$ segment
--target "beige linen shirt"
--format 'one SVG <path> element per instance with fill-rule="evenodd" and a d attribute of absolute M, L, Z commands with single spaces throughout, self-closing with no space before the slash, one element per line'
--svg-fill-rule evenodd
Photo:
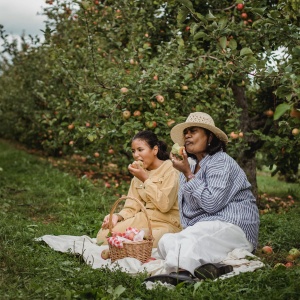
<path fill-rule="evenodd" d="M 144 204 L 149 218 L 152 222 L 162 222 L 171 224 L 176 227 L 181 228 L 178 207 L 178 205 L 179 172 L 174 168 L 170 160 L 166 160 L 160 167 L 154 170 L 148 171 L 149 177 L 144 183 L 135 177 L 133 178 L 127 195 L 139 199 Z M 124 218 L 124 220 L 135 216 L 135 214 L 141 210 L 139 204 L 135 201 L 131 199 L 127 199 L 125 202 L 124 207 L 118 214 Z"/>

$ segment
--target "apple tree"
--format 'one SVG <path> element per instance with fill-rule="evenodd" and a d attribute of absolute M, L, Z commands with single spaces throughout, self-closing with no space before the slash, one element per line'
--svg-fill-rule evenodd
<path fill-rule="evenodd" d="M 51 154 L 77 153 L 101 165 L 112 162 L 124 167 L 131 160 L 130 139 L 137 131 L 148 128 L 154 131 L 171 146 L 169 131 L 176 123 L 184 121 L 191 111 L 205 111 L 213 116 L 217 125 L 229 134 L 228 151 L 242 166 L 253 186 L 254 193 L 257 194 L 256 169 L 262 165 L 275 166 L 274 174 L 278 172 L 289 180 L 297 180 L 299 160 L 299 124 L 300 120 L 299 85 L 299 1 L 205 1 L 199 0 L 147 1 L 113 0 L 97 1 L 48 1 L 44 12 L 48 17 L 43 44 L 19 51 L 7 43 L 5 50 L 14 49 L 12 63 L 2 63 L 0 81 L 3 88 L 0 94 L 2 115 L 9 116 L 1 121 L 8 128 L 0 134 L 8 136 L 10 132 L 27 144 L 38 145 Z M 17 119 L 19 126 L 13 126 Z"/>

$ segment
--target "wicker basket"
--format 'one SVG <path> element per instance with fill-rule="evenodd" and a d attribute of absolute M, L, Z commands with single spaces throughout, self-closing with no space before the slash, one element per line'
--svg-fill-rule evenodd
<path fill-rule="evenodd" d="M 119 248 L 115 246 L 108 243 L 109 247 L 111 261 L 113 262 L 120 259 L 127 257 L 132 257 L 137 259 L 143 263 L 147 261 L 151 257 L 153 244 L 154 238 L 153 240 L 151 224 L 145 208 L 141 201 L 135 198 L 127 196 L 125 196 L 118 199 L 114 204 L 110 212 L 109 225 L 109 232 L 112 232 L 112 216 L 115 210 L 119 203 L 123 200 L 130 199 L 138 202 L 142 210 L 145 214 L 147 218 L 150 235 L 150 239 L 145 240 L 141 241 L 137 241 L 123 242 L 123 248 Z"/>

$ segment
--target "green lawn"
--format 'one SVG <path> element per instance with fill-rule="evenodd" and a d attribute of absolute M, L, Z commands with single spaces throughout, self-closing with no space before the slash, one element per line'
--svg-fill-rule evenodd
<path fill-rule="evenodd" d="M 274 210 L 261 216 L 260 245 L 257 254 L 266 264 L 265 268 L 224 280 L 213 282 L 208 280 L 194 286 L 178 286 L 172 290 L 161 288 L 149 291 L 141 284 L 146 275 L 142 274 L 133 277 L 119 271 L 112 272 L 107 269 L 93 270 L 83 262 L 81 257 L 56 252 L 43 243 L 34 241 L 34 238 L 47 234 L 87 235 L 95 237 L 104 215 L 106 215 L 114 202 L 128 187 L 128 181 L 121 182 L 117 187 L 106 188 L 101 180 L 93 183 L 85 177 L 79 178 L 58 169 L 39 156 L 29 154 L 4 141 L 0 141 L 0 274 L 0 299 L 200 299 L 252 299 L 256 297 L 260 299 L 299 299 L 300 291 L 300 272 L 299 259 L 295 261 L 293 268 L 273 268 L 277 262 L 285 263 L 288 251 L 293 247 L 300 248 L 300 234 L 299 201 L 293 193 L 300 194 L 298 185 L 284 183 L 265 175 L 258 176 L 259 190 L 263 193 L 283 198 L 275 201 L 289 202 L 288 195 L 292 195 L 295 201 L 294 205 L 285 208 L 277 214 Z M 261 246 L 269 244 L 274 248 L 274 254 L 267 256 L 261 253 Z"/>

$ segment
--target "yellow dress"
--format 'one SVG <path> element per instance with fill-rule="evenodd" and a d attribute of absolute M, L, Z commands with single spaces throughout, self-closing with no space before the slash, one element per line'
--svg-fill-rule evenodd
<path fill-rule="evenodd" d="M 154 241 L 153 247 L 156 248 L 159 240 L 164 233 L 175 233 L 181 231 L 180 218 L 178 208 L 178 200 L 179 172 L 175 169 L 174 169 L 170 160 L 166 160 L 160 167 L 154 170 L 148 171 L 149 177 L 144 183 L 135 177 L 131 180 L 131 184 L 127 195 L 139 199 L 144 205 L 151 224 Z M 144 212 L 140 208 L 139 204 L 135 201 L 130 199 L 126 199 L 123 209 L 117 213 L 125 219 L 117 224 L 111 231 L 118 232 L 124 232 L 129 227 L 134 227 L 138 229 L 148 228 L 147 219 Z M 106 238 L 109 229 L 104 230 L 100 229 L 97 235 L 97 242 L 102 242 L 107 243 Z"/>

